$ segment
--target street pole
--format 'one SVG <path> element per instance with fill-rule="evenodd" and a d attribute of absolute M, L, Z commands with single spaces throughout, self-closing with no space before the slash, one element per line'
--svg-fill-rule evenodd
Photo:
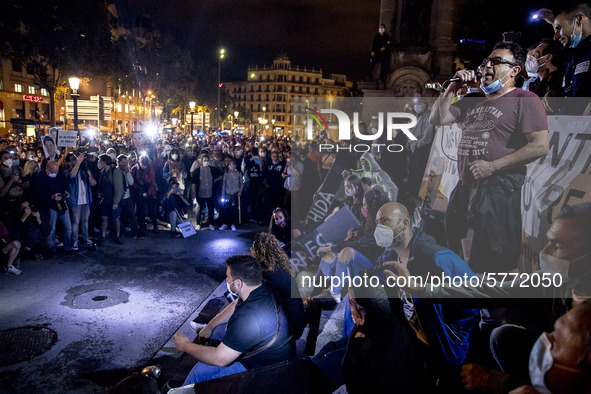
<path fill-rule="evenodd" d="M 77 133 L 79 138 L 78 118 L 78 114 L 77 101 L 80 95 L 78 93 L 79 86 L 80 80 L 78 77 L 70 77 L 69 79 L 69 83 L 72 90 L 71 96 L 73 100 L 74 112 L 74 129 Z"/>
<path fill-rule="evenodd" d="M 190 108 L 191 118 L 191 127 L 190 134 L 191 138 L 193 136 L 194 124 L 194 112 L 196 104 L 196 102 L 195 101 L 191 101 L 189 104 Z"/>
<path fill-rule="evenodd" d="M 217 112 L 218 118 L 218 124 L 221 128 L 221 84 L 221 60 L 224 58 L 225 50 L 223 49 L 220 50 L 220 55 L 218 61 L 218 95 L 217 100 L 218 114 Z"/>

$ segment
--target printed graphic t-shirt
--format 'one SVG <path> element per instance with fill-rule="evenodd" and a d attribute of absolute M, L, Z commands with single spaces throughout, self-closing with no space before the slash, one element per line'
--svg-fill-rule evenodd
<path fill-rule="evenodd" d="M 468 95 L 450 107 L 450 111 L 462 128 L 462 135 L 458 148 L 458 169 L 460 180 L 467 183 L 473 183 L 475 180 L 470 170 L 470 163 L 478 160 L 493 161 L 506 156 L 518 150 L 527 144 L 526 134 L 537 131 L 548 130 L 547 117 L 542 103 L 536 94 L 517 88 L 498 98 L 488 100 L 482 95 Z"/>

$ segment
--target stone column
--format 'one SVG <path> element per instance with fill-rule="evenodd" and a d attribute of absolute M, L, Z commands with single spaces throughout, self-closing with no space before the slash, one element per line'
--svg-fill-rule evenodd
<path fill-rule="evenodd" d="M 432 72 L 435 78 L 442 77 L 447 77 L 451 75 L 455 50 L 455 46 L 452 40 L 454 11 L 455 0 L 434 0 L 432 5 L 430 27 L 430 42 L 434 51 L 432 65 Z"/>

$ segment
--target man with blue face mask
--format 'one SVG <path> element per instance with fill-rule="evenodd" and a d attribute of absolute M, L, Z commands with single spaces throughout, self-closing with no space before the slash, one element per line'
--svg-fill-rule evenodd
<path fill-rule="evenodd" d="M 450 83 L 433 108 L 430 119 L 431 123 L 438 125 L 461 123 L 462 136 L 457 149 L 459 181 L 451 196 L 445 217 L 446 233 L 449 247 L 457 253 L 462 251 L 464 258 L 475 272 L 509 272 L 516 269 L 521 245 L 521 188 L 525 180 L 527 164 L 547 154 L 549 142 L 547 119 L 542 102 L 535 94 L 516 87 L 516 79 L 521 78 L 524 71 L 525 53 L 519 44 L 500 42 L 480 66 L 482 77 L 480 86 L 485 95 L 475 94 L 451 104 L 459 88 L 477 83 L 475 70 L 458 70 L 454 76 L 459 81 Z"/>

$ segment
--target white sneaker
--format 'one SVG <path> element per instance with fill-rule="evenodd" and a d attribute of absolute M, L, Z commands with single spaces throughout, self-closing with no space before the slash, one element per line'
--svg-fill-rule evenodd
<path fill-rule="evenodd" d="M 214 231 L 215 229 L 213 225 L 209 225 L 209 229 L 210 231 Z"/>
<path fill-rule="evenodd" d="M 221 231 L 222 231 L 228 228 L 229 227 L 225 224 L 224 224 L 218 229 Z"/>
<path fill-rule="evenodd" d="M 205 328 L 205 324 L 197 323 L 195 321 L 191 321 L 190 324 L 191 329 L 192 329 L 197 333 L 199 333 L 204 326 Z"/>
<path fill-rule="evenodd" d="M 232 225 L 231 227 L 231 231 L 237 231 L 237 230 L 235 226 L 236 225 Z"/>
<path fill-rule="evenodd" d="M 201 226 L 199 224 L 195 226 L 195 228 L 197 231 L 201 230 Z"/>
<path fill-rule="evenodd" d="M 22 272 L 22 271 L 13 266 L 10 267 L 6 269 L 6 272 L 9 273 L 16 275 L 20 275 Z"/>
<path fill-rule="evenodd" d="M 73 252 L 74 251 L 78 251 L 79 249 L 79 248 L 78 244 L 74 244 L 72 247 Z"/>

